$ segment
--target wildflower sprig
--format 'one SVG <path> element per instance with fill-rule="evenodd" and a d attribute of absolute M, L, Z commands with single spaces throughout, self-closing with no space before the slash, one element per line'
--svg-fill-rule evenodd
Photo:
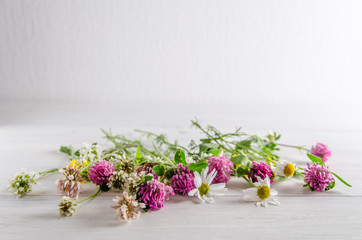
<path fill-rule="evenodd" d="M 344 184 L 349 187 L 353 187 L 352 186 L 335 173 L 330 171 L 329 168 L 322 159 L 314 155 L 308 153 L 307 155 L 310 160 L 311 160 L 313 164 L 312 166 L 308 165 L 308 167 L 306 170 L 306 182 L 305 187 L 309 187 L 312 189 L 310 190 L 327 191 L 333 189 L 335 185 L 335 179 L 331 176 L 333 175 L 334 176 L 340 181 Z M 316 177 L 318 181 L 314 181 Z"/>
<path fill-rule="evenodd" d="M 76 207 L 82 203 L 83 203 L 98 196 L 102 193 L 100 186 L 97 192 L 82 199 L 78 200 L 71 198 L 67 196 L 63 196 L 60 201 L 58 205 L 59 207 L 58 212 L 59 210 L 60 215 L 68 217 L 72 216 L 76 211 Z"/>
<path fill-rule="evenodd" d="M 31 192 L 32 190 L 32 185 L 33 185 L 37 184 L 38 180 L 42 177 L 46 176 L 47 174 L 56 172 L 58 171 L 57 167 L 49 170 L 40 172 L 36 172 L 34 171 L 28 172 L 24 169 L 17 173 L 16 174 L 14 179 L 10 180 L 10 183 L 8 187 L 8 190 L 18 197 L 21 197 Z"/>
<path fill-rule="evenodd" d="M 256 201 L 257 206 L 279 205 L 279 201 L 275 197 L 278 192 L 271 187 L 275 182 L 295 177 L 303 180 L 306 186 L 315 191 L 327 191 L 333 189 L 336 178 L 349 187 L 352 186 L 328 168 L 326 163 L 331 156 L 331 151 L 326 145 L 319 143 L 309 149 L 304 147 L 280 143 L 281 135 L 274 132 L 261 136 L 244 132 L 239 127 L 234 131 L 225 133 L 211 125 L 203 126 L 197 121 L 191 121 L 192 125 L 203 135 L 200 139 L 191 139 L 188 146 L 181 145 L 178 141 L 171 141 L 164 135 L 141 130 L 135 130 L 139 137 L 134 139 L 130 139 L 122 135 L 115 135 L 108 131 L 102 130 L 105 139 L 113 144 L 105 146 L 97 143 L 85 143 L 78 149 L 72 146 L 60 146 L 60 152 L 65 153 L 69 159 L 62 166 L 38 173 L 22 171 L 10 182 L 9 190 L 18 196 L 22 196 L 30 192 L 32 185 L 36 184 L 40 177 L 44 177 L 51 173 L 59 172 L 63 174 L 57 181 L 57 189 L 63 196 L 59 203 L 59 213 L 64 216 L 72 216 L 75 212 L 77 207 L 107 191 L 117 193 L 115 200 L 117 205 L 113 206 L 121 220 L 129 221 L 138 218 L 142 211 L 158 210 L 164 207 L 165 201 L 175 194 L 181 194 L 185 196 L 196 196 L 203 202 L 213 203 L 215 196 L 225 192 L 229 180 L 234 176 L 244 180 L 252 187 L 244 191 L 244 199 L 248 201 Z M 305 167 L 298 165 L 287 159 L 282 159 L 279 155 L 280 147 L 290 147 L 307 153 L 307 157 L 311 162 Z M 83 184 L 92 184 L 98 186 L 98 191 L 87 197 L 80 199 Z"/>

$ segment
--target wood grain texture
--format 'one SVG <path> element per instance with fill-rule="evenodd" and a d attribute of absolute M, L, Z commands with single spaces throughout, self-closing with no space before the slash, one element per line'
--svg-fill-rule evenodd
<path fill-rule="evenodd" d="M 352 184 L 354 188 L 348 188 L 338 182 L 334 190 L 326 193 L 311 192 L 302 187 L 302 182 L 296 179 L 277 183 L 272 186 L 279 191 L 280 207 L 256 208 L 253 203 L 242 201 L 242 190 L 249 186 L 241 179 L 233 179 L 227 184 L 228 192 L 223 196 L 216 197 L 214 204 L 201 204 L 195 199 L 183 196 L 176 196 L 167 201 L 163 210 L 142 214 L 139 219 L 130 224 L 120 223 L 111 205 L 116 193 L 106 193 L 78 208 L 76 214 L 71 218 L 61 218 L 57 212 L 57 204 L 61 196 L 55 191 L 55 180 L 60 176 L 56 174 L 40 180 L 40 184 L 34 186 L 33 191 L 29 196 L 17 199 L 6 191 L 6 184 L 16 171 L 23 167 L 39 171 L 64 165 L 68 158 L 57 151 L 61 144 L 71 144 L 78 146 L 85 141 L 102 141 L 99 127 L 112 128 L 113 132 L 135 136 L 133 129 L 138 128 L 165 133 L 172 139 L 178 138 L 185 143 L 191 138 L 196 138 L 200 136 L 196 129 L 189 129 L 189 119 L 194 116 L 185 108 L 179 108 L 177 113 L 160 108 L 147 118 L 141 117 L 148 111 L 112 111 L 106 107 L 97 107 L 96 111 L 83 106 L 0 104 L 0 112 L 7 117 L 0 120 L 0 160 L 2 166 L 0 170 L 0 239 L 78 239 L 82 237 L 92 239 L 111 239 L 115 238 L 130 239 L 268 239 L 362 239 L 361 219 L 362 209 L 360 205 L 362 198 L 362 188 L 360 173 L 362 169 L 360 144 L 361 128 L 348 120 L 346 116 L 352 112 L 345 112 L 328 121 L 325 128 L 318 126 L 318 119 L 314 123 L 302 111 L 287 115 L 291 110 L 286 109 L 275 112 L 262 109 L 244 110 L 223 115 L 224 117 L 199 109 L 199 118 L 214 124 L 223 129 L 232 130 L 241 118 L 245 129 L 261 133 L 265 132 L 265 116 L 268 116 L 269 124 L 274 123 L 283 134 L 282 141 L 310 145 L 321 139 L 333 149 L 333 155 L 330 164 L 333 169 Z M 294 150 L 282 149 L 281 154 L 283 159 L 289 159 L 302 166 L 307 162 L 305 156 Z M 280 113 L 286 119 L 297 119 L 305 124 L 300 128 L 293 126 L 293 121 L 278 122 Z M 93 185 L 85 185 L 81 196 L 86 196 L 96 191 Z M 334 123 L 340 123 L 333 129 L 328 128 Z M 228 113 L 225 108 L 221 113 Z"/>
<path fill-rule="evenodd" d="M 269 1 L 209 0 L 154 0 L 150 1 L 116 0 L 103 1 L 91 0 L 56 0 L 50 1 L 0 0 L 0 99 L 9 100 L 97 103 L 139 103 L 150 102 L 157 104 L 166 102 L 174 104 L 256 104 L 273 106 L 283 104 L 318 104 L 328 107 L 353 104 L 361 106 L 360 94 L 362 73 L 360 69 L 362 50 L 361 10 L 362 4 L 359 0 L 342 1 L 330 0 L 293 2 L 288 0 Z"/>

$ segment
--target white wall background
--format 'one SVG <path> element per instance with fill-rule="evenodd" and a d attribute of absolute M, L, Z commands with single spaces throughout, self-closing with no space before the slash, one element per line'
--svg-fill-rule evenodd
<path fill-rule="evenodd" d="M 149 1 L 79 1 L 67 0 L 45 1 L 26 1 L 0 0 L 0 101 L 35 101 L 91 103 L 149 103 L 194 104 L 303 105 L 338 106 L 353 105 L 362 106 L 361 90 L 362 84 L 362 1 L 293 1 L 289 0 L 273 1 L 269 0 L 259 1 L 192 0 L 188 1 L 155 0 Z"/>

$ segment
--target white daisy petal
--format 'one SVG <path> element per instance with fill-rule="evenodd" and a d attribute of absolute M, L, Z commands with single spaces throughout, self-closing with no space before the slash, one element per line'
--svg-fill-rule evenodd
<path fill-rule="evenodd" d="M 188 194 L 188 196 L 195 196 L 198 191 L 198 189 L 196 188 L 194 189 L 192 189 Z"/>
<path fill-rule="evenodd" d="M 198 172 L 195 172 L 195 176 L 194 181 L 195 187 L 198 188 L 200 187 L 202 183 L 200 175 Z"/>
<path fill-rule="evenodd" d="M 200 172 L 195 171 L 194 173 L 194 177 L 197 178 L 201 179 L 201 177 L 199 173 Z"/>
<path fill-rule="evenodd" d="M 215 200 L 211 197 L 205 196 L 204 198 L 207 203 L 213 203 L 214 201 Z"/>
<path fill-rule="evenodd" d="M 206 181 L 205 183 L 209 185 L 210 185 L 217 174 L 217 172 L 215 168 L 211 173 L 207 176 Z"/>
<path fill-rule="evenodd" d="M 199 198 L 202 202 L 212 203 L 214 201 L 212 195 L 224 194 L 222 193 L 228 190 L 225 187 L 225 183 L 211 184 L 214 178 L 217 174 L 217 171 L 214 169 L 209 175 L 208 172 L 208 167 L 204 169 L 203 169 L 200 176 L 200 173 L 194 172 L 195 177 L 194 181 L 195 185 L 196 188 L 192 190 L 187 194 L 190 196 L 195 196 Z M 203 188 L 199 190 L 202 184 L 206 184 L 209 188 Z"/>
<path fill-rule="evenodd" d="M 197 197 L 203 202 L 205 202 L 205 200 L 203 196 L 202 196 L 198 193 Z"/>
<path fill-rule="evenodd" d="M 278 193 L 275 189 L 271 189 L 270 194 L 272 196 L 276 196 Z"/>
<path fill-rule="evenodd" d="M 262 183 L 264 181 L 258 176 L 256 176 L 257 180 L 258 183 Z"/>
<path fill-rule="evenodd" d="M 259 201 L 260 199 L 258 197 L 249 195 L 245 195 L 244 198 L 244 200 L 249 201 Z"/>
<path fill-rule="evenodd" d="M 210 185 L 210 190 L 215 190 L 224 189 L 225 187 L 225 183 L 216 183 L 218 184 L 214 184 Z"/>
<path fill-rule="evenodd" d="M 211 178 L 213 174 L 215 169 L 209 173 L 205 178 L 204 180 L 203 178 L 204 183 L 207 183 L 205 184 L 210 185 L 211 184 L 210 179 Z"/>
<path fill-rule="evenodd" d="M 269 187 L 270 189 L 270 179 L 268 175 L 265 175 L 267 176 L 263 179 L 265 180 L 262 180 L 262 185 L 265 185 Z"/>
<path fill-rule="evenodd" d="M 276 206 L 280 205 L 280 202 L 278 200 L 271 198 L 270 198 L 268 202 L 273 205 L 278 205 Z"/>
<path fill-rule="evenodd" d="M 243 190 L 244 195 L 258 196 L 257 195 L 257 188 L 250 188 Z"/>
<path fill-rule="evenodd" d="M 201 181 L 206 183 L 206 179 L 208 175 L 207 176 L 208 172 L 208 167 L 206 167 L 206 168 L 202 170 L 201 175 Z"/>
<path fill-rule="evenodd" d="M 279 201 L 270 196 L 275 196 L 279 193 L 274 189 L 270 189 L 270 180 L 268 176 L 265 176 L 267 177 L 263 180 L 260 179 L 260 177 L 257 177 L 258 180 L 259 181 L 254 184 L 258 186 L 265 186 L 269 187 L 270 191 L 270 195 L 269 197 L 261 201 L 259 201 L 260 199 L 257 194 L 258 188 L 252 188 L 246 189 L 243 191 L 244 195 L 244 199 L 247 201 L 257 201 L 256 206 L 259 206 L 268 207 L 268 203 L 271 204 L 275 205 L 279 205 Z"/>

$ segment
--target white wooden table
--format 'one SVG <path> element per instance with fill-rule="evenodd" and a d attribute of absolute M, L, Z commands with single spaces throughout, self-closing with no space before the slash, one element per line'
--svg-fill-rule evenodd
<path fill-rule="evenodd" d="M 90 106 L 1 103 L 0 108 L 0 239 L 163 239 L 338 239 L 362 239 L 362 186 L 361 181 L 362 171 L 362 138 L 361 113 L 359 109 L 328 109 L 287 107 L 274 109 L 261 107 L 257 108 L 226 106 L 215 107 L 173 106 Z M 331 168 L 354 186 L 350 189 L 338 182 L 333 191 L 322 193 L 308 191 L 299 180 L 294 180 L 273 184 L 279 192 L 280 207 L 257 208 L 253 203 L 242 201 L 242 190 L 249 186 L 241 179 L 234 179 L 226 185 L 229 190 L 225 196 L 215 197 L 215 204 L 199 204 L 197 200 L 186 196 L 175 196 L 166 202 L 164 210 L 143 213 L 139 219 L 129 224 L 121 223 L 111 207 L 115 193 L 106 193 L 78 208 L 76 213 L 71 219 L 58 216 L 57 207 L 60 197 L 55 188 L 55 181 L 60 175 L 56 174 L 40 180 L 40 184 L 36 185 L 28 196 L 18 199 L 7 192 L 8 180 L 21 168 L 39 171 L 57 167 L 64 167 L 68 158 L 58 151 L 60 145 L 73 145 L 79 147 L 83 142 L 90 141 L 105 142 L 98 128 L 112 128 L 112 132 L 134 136 L 133 129 L 137 128 L 166 134 L 171 139 L 181 139 L 182 144 L 200 136 L 196 129 L 190 129 L 190 122 L 196 115 L 204 124 L 209 123 L 224 130 L 232 130 L 237 126 L 242 126 L 245 131 L 264 134 L 271 130 L 282 133 L 281 142 L 310 146 L 319 141 L 327 144 L 334 152 L 329 164 Z M 305 156 L 296 150 L 282 149 L 281 156 L 304 166 L 307 160 Z M 81 197 L 97 191 L 92 185 L 85 185 Z"/>

